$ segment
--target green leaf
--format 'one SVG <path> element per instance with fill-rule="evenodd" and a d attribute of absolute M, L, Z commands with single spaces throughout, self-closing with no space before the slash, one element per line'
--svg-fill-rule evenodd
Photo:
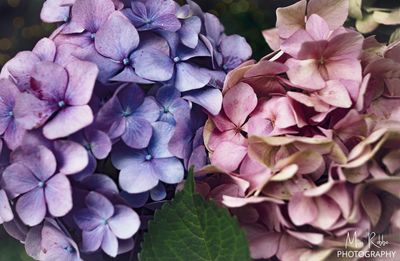
<path fill-rule="evenodd" d="M 139 256 L 140 261 L 166 261 L 170 260 L 195 261 L 243 261 L 250 260 L 248 244 L 244 233 L 240 228 L 236 219 L 232 217 L 226 209 L 220 208 L 213 202 L 206 201 L 199 195 L 195 193 L 194 186 L 193 171 L 191 170 L 189 174 L 183 190 L 177 193 L 175 198 L 172 202 L 165 203 L 161 209 L 155 213 L 154 220 L 149 223 L 148 231 L 144 236 L 144 240 L 142 244 L 142 250 Z"/>

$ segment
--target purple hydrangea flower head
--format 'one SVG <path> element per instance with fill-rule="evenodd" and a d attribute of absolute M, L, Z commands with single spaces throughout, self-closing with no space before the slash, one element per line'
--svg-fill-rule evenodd
<path fill-rule="evenodd" d="M 24 223 L 30 226 L 34 226 L 42 222 L 48 210 L 50 214 L 56 217 L 60 217 L 66 215 L 72 208 L 72 202 L 71 187 L 68 179 L 63 173 L 56 173 L 57 163 L 55 156 L 50 150 L 43 146 L 22 146 L 13 151 L 12 156 L 11 165 L 6 168 L 3 174 L 3 181 L 6 189 L 13 199 L 19 197 L 16 201 L 16 212 Z"/>
<path fill-rule="evenodd" d="M 131 9 L 125 9 L 124 14 L 131 20 L 133 24 L 139 31 L 156 30 L 163 30 L 168 31 L 175 32 L 180 29 L 181 25 L 179 20 L 176 15 L 177 9 L 176 3 L 172 0 L 139 0 L 137 1 L 131 1 Z"/>
<path fill-rule="evenodd" d="M 175 125 L 176 123 L 175 117 L 182 117 L 182 115 L 189 114 L 190 107 L 188 102 L 181 98 L 180 92 L 173 87 L 166 85 L 167 86 L 160 87 L 157 91 L 155 97 L 158 103 L 161 105 L 159 121 L 163 121 Z"/>
<path fill-rule="evenodd" d="M 1 189 L 0 192 L 0 224 L 11 221 L 14 217 L 10 204 L 8 197 L 5 191 Z"/>
<path fill-rule="evenodd" d="M 170 61 L 167 53 L 152 46 L 143 45 L 139 46 L 139 35 L 136 29 L 126 17 L 121 12 L 117 11 L 112 13 L 106 22 L 98 31 L 94 40 L 94 46 L 89 46 L 78 51 L 76 55 L 80 58 L 92 61 L 98 65 L 102 82 L 107 82 L 108 80 L 126 82 L 149 83 L 156 81 L 168 81 L 172 76 L 173 72 L 173 68 L 169 65 Z"/>
<path fill-rule="evenodd" d="M 88 154 L 89 162 L 85 169 L 75 175 L 74 178 L 81 179 L 85 177 L 94 173 L 96 169 L 97 163 L 97 159 L 105 159 L 111 151 L 112 146 L 111 141 L 107 134 L 102 131 L 93 128 L 89 127 L 71 136 L 71 139 L 79 143 L 86 148 Z"/>
<path fill-rule="evenodd" d="M 133 236 L 139 228 L 140 222 L 138 215 L 130 208 L 123 205 L 113 205 L 107 198 L 96 192 L 90 192 L 85 199 L 86 208 L 77 211 L 74 217 L 76 222 L 82 231 L 82 250 L 85 252 L 93 252 L 100 248 L 106 253 L 114 258 L 118 253 L 118 239 L 127 239 Z"/>
<path fill-rule="evenodd" d="M 139 193 L 147 191 L 155 187 L 161 181 L 168 184 L 176 184 L 183 180 L 184 173 L 184 169 L 180 160 L 172 155 L 168 148 L 168 143 L 174 132 L 174 126 L 165 122 L 157 122 L 153 124 L 153 135 L 147 148 L 141 149 L 131 149 L 119 143 L 111 155 L 113 165 L 120 170 L 119 181 L 121 188 L 128 193 Z"/>
<path fill-rule="evenodd" d="M 93 114 L 88 104 L 92 95 L 94 84 L 98 73 L 98 69 L 94 64 L 83 61 L 76 60 L 64 67 L 55 63 L 47 62 L 39 62 L 32 73 L 31 86 L 29 90 L 35 97 L 31 95 L 24 95 L 18 109 L 19 113 L 26 115 L 31 114 L 32 104 L 38 103 L 38 99 L 41 101 L 42 109 L 38 114 L 45 121 L 54 115 L 45 125 L 43 129 L 44 136 L 49 139 L 55 139 L 68 136 L 91 124 L 93 120 Z M 38 127 L 30 121 L 24 123 L 28 129 Z"/>
<path fill-rule="evenodd" d="M 160 113 L 160 109 L 155 100 L 151 97 L 146 97 L 142 89 L 135 85 L 127 85 L 129 86 L 124 86 L 117 90 L 115 94 L 103 107 L 99 112 L 97 116 L 97 122 L 100 127 L 105 130 L 112 139 L 117 138 L 121 136 L 123 141 L 130 147 L 140 149 L 147 147 L 148 144 L 152 135 L 152 128 L 151 123 L 156 121 L 159 117 Z"/>
<path fill-rule="evenodd" d="M 40 250 L 41 248 L 40 256 L 40 260 L 45 261 L 61 260 L 70 261 L 79 261 L 81 260 L 79 252 L 78 247 L 74 241 L 68 236 L 53 222 L 45 221 L 45 222 L 41 231 L 41 235 Z"/>

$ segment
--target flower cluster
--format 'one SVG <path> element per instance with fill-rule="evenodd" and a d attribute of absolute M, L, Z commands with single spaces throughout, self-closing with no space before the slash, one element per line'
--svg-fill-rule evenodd
<path fill-rule="evenodd" d="M 1 179 L 0 192 L 0 220 L 9 234 L 24 243 L 28 254 L 38 260 L 102 260 L 102 252 L 112 257 L 132 251 L 141 234 L 136 231 L 146 226 L 147 215 L 137 215 L 137 209 L 142 208 L 140 213 L 146 213 L 160 205 L 159 201 L 172 198 L 176 184 L 181 182 L 190 166 L 199 169 L 209 163 L 202 134 L 207 115 L 216 115 L 221 111 L 223 83 L 227 73 L 251 57 L 251 48 L 242 36 L 224 34 L 224 28 L 216 16 L 202 11 L 198 5 L 189 0 L 182 6 L 171 0 L 46 0 L 40 14 L 43 21 L 60 25 L 52 35 L 39 41 L 32 51 L 21 51 L 2 68 L 0 86 Z"/>
<path fill-rule="evenodd" d="M 380 234 L 391 234 L 398 230 L 400 170 L 399 160 L 400 130 L 399 98 L 400 68 L 400 42 L 387 46 L 377 42 L 374 37 L 365 38 L 359 33 L 343 26 L 348 14 L 348 1 L 312 0 L 308 1 L 302 0 L 291 6 L 277 9 L 277 27 L 264 32 L 265 39 L 274 52 L 257 62 L 250 61 L 229 72 L 223 88 L 223 103 L 221 112 L 217 115 L 210 115 L 204 129 L 204 137 L 212 165 L 198 172 L 197 190 L 206 197 L 214 199 L 221 205 L 230 209 L 247 233 L 252 257 L 256 259 L 276 257 L 282 260 L 323 260 L 331 255 L 336 256 L 335 250 L 345 248 L 346 236 L 357 234 L 360 241 L 366 239 L 370 231 Z M 354 250 L 361 247 L 362 243 L 353 245 Z"/>

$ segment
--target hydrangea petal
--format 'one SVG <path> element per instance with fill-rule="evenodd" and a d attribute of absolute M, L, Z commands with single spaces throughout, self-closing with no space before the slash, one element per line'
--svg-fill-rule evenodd
<path fill-rule="evenodd" d="M 91 109 L 87 104 L 82 106 L 71 106 L 61 110 L 51 121 L 47 123 L 43 129 L 43 133 L 46 138 L 51 139 L 55 139 L 65 137 L 78 131 L 89 125 L 93 122 L 94 117 Z"/>
<path fill-rule="evenodd" d="M 45 192 L 45 196 L 48 209 L 51 214 L 56 217 L 60 217 L 65 215 L 71 210 L 73 205 L 72 201 L 71 186 L 67 177 L 62 174 L 57 174 L 50 179 L 46 183 Z"/>
<path fill-rule="evenodd" d="M 139 228 L 140 224 L 140 220 L 138 215 L 131 209 L 125 206 L 121 205 L 117 205 L 115 208 L 115 212 L 113 216 L 108 223 L 113 234 L 120 239 L 127 239 L 133 236 Z"/>
<path fill-rule="evenodd" d="M 16 211 L 21 220 L 27 225 L 32 226 L 38 225 L 45 218 L 46 212 L 46 206 L 44 194 L 44 190 L 41 188 L 37 188 L 23 195 L 17 200 L 16 205 Z"/>

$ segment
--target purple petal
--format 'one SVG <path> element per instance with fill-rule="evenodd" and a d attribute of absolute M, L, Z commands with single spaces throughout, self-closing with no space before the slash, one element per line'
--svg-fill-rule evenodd
<path fill-rule="evenodd" d="M 118 253 L 118 241 L 116 237 L 109 228 L 105 228 L 104 232 L 103 239 L 101 246 L 102 250 L 108 255 L 112 257 L 116 257 Z"/>
<path fill-rule="evenodd" d="M 175 128 L 175 129 L 174 133 L 169 142 L 168 146 L 169 150 L 173 155 L 182 159 L 187 159 L 189 156 L 192 144 L 192 139 L 194 135 L 193 131 L 187 122 L 186 121 L 184 122 L 178 122 Z"/>
<path fill-rule="evenodd" d="M 145 94 L 144 95 L 144 91 L 136 84 L 132 84 L 117 90 L 117 96 L 120 103 L 122 107 L 123 108 L 121 112 L 125 112 L 128 114 L 133 112 L 143 103 Z"/>
<path fill-rule="evenodd" d="M 4 140 L 9 148 L 13 150 L 15 149 L 22 144 L 23 139 L 26 132 L 26 130 L 20 126 L 20 124 L 14 121 L 12 122 L 10 122 L 10 123 L 4 134 Z"/>
<path fill-rule="evenodd" d="M 100 28 L 96 35 L 95 42 L 95 46 L 98 52 L 104 56 L 114 59 L 116 61 L 122 62 L 126 58 L 128 58 L 129 54 L 138 46 L 139 42 L 139 36 L 135 28 L 123 14 L 119 12 L 114 12 L 109 18 L 107 22 Z M 125 37 L 121 37 L 122 34 Z"/>
<path fill-rule="evenodd" d="M 201 88 L 208 84 L 211 78 L 209 74 L 207 74 L 205 70 L 201 68 L 196 65 L 188 64 L 190 63 L 181 62 L 176 65 L 176 78 L 175 85 L 178 90 L 182 92 Z"/>
<path fill-rule="evenodd" d="M 176 99 L 180 98 L 180 92 L 176 90 L 177 89 L 171 86 L 163 86 L 157 90 L 156 96 L 155 96 L 157 101 L 163 106 L 165 107 L 169 107 Z"/>
<path fill-rule="evenodd" d="M 77 60 L 70 63 L 66 66 L 66 69 L 69 74 L 69 81 L 67 89 L 65 95 L 65 101 L 70 105 L 86 105 L 89 101 L 92 95 L 93 90 L 98 73 L 98 69 L 96 65 L 92 63 L 84 61 Z"/>
<path fill-rule="evenodd" d="M 136 117 L 144 118 L 150 122 L 155 122 L 159 117 L 159 111 L 160 109 L 157 103 L 154 99 L 153 97 L 146 97 L 141 105 L 136 109 L 132 115 Z"/>
<path fill-rule="evenodd" d="M 217 115 L 221 110 L 222 106 L 222 94 L 220 90 L 213 88 L 203 88 L 199 90 L 193 90 L 185 93 L 183 97 L 185 99 L 195 103 L 199 105 L 205 109 L 213 115 Z"/>
<path fill-rule="evenodd" d="M 48 0 L 50 1 L 45 1 L 41 10 L 40 16 L 41 20 L 47 23 L 65 22 L 69 17 L 71 6 L 64 3 L 69 1 L 61 0 Z"/>
<path fill-rule="evenodd" d="M 124 198 L 131 207 L 135 208 L 139 208 L 144 206 L 148 200 L 149 198 L 149 194 L 147 191 L 142 193 L 134 194 L 130 194 L 124 191 L 121 191 L 120 195 Z"/>
<path fill-rule="evenodd" d="M 121 142 L 116 145 L 115 146 L 111 154 L 111 159 L 113 164 L 116 168 L 121 170 L 134 164 L 139 164 L 145 160 L 145 156 L 147 155 L 147 152 L 143 150 L 137 150 L 130 148 Z"/>
<path fill-rule="evenodd" d="M 130 166 L 121 170 L 119 177 L 119 183 L 121 188 L 125 191 L 132 193 L 139 193 L 147 191 L 155 187 L 158 183 L 158 178 L 157 174 L 153 171 L 152 164 L 148 161 L 144 162 L 130 165 Z"/>
<path fill-rule="evenodd" d="M 94 174 L 86 178 L 81 182 L 86 185 L 89 189 L 104 192 L 104 193 L 117 194 L 119 191 L 117 186 L 113 180 L 109 177 L 105 175 L 98 174 Z"/>
<path fill-rule="evenodd" d="M 39 180 L 44 181 L 48 179 L 49 177 L 53 175 L 56 169 L 56 159 L 53 153 L 47 148 L 41 145 L 37 146 L 22 146 L 18 148 L 12 153 L 11 158 L 12 163 L 19 163 L 25 166 L 31 170 L 31 171 Z"/>
<path fill-rule="evenodd" d="M 82 106 L 70 106 L 63 109 L 59 112 L 57 114 L 51 121 L 47 123 L 43 129 L 43 133 L 46 138 L 51 139 L 55 139 L 65 137 L 78 131 L 89 125 L 93 122 L 93 114 L 91 109 L 87 104 Z"/>
<path fill-rule="evenodd" d="M 164 122 L 157 122 L 153 124 L 153 135 L 150 142 L 148 149 L 152 156 L 156 158 L 165 158 L 174 156 L 171 153 L 168 148 L 168 144 L 171 138 L 174 133 L 174 126 L 168 123 Z"/>
<path fill-rule="evenodd" d="M 5 65 L 7 69 L 12 76 L 20 90 L 23 91 L 29 88 L 30 84 L 31 76 L 35 66 L 40 62 L 39 57 L 33 53 L 28 51 L 24 51 L 19 53 Z"/>
<path fill-rule="evenodd" d="M 111 138 L 116 138 L 122 135 L 125 130 L 126 123 L 124 118 L 122 114 L 124 110 L 123 109 L 121 104 L 116 96 L 115 96 L 105 103 L 98 113 L 96 118 L 96 122 L 98 126 L 109 134 Z"/>
<path fill-rule="evenodd" d="M 71 186 L 67 177 L 62 174 L 58 174 L 53 176 L 50 180 L 46 182 L 45 193 L 46 202 L 50 213 L 51 214 L 56 217 L 61 217 L 67 214 L 71 210 L 73 205 L 72 202 Z"/>
<path fill-rule="evenodd" d="M 160 159 L 154 159 L 152 162 L 154 170 L 160 180 L 168 184 L 176 184 L 182 181 L 184 176 L 184 169 L 182 163 L 176 158 L 164 158 Z"/>
<path fill-rule="evenodd" d="M 56 45 L 53 40 L 52 40 L 48 38 L 42 38 L 35 46 L 32 51 L 34 53 L 43 61 L 54 61 L 56 54 Z"/>
<path fill-rule="evenodd" d="M 4 190 L 0 190 L 0 224 L 3 224 L 4 222 L 8 222 L 12 220 L 14 217 L 9 201 L 7 196 Z"/>
<path fill-rule="evenodd" d="M 164 183 L 159 182 L 157 186 L 150 190 L 150 195 L 152 200 L 156 201 L 160 201 L 166 198 L 167 194 L 165 187 L 163 184 Z"/>
<path fill-rule="evenodd" d="M 179 34 L 181 38 L 182 43 L 188 47 L 193 49 L 198 45 L 199 35 L 201 28 L 201 22 L 200 18 L 196 16 L 193 16 L 183 20 L 181 29 L 179 30 Z"/>
<path fill-rule="evenodd" d="M 207 14 L 204 14 L 204 24 L 206 29 L 207 37 L 212 39 L 216 45 L 218 45 L 220 40 L 220 38 L 224 29 L 223 25 L 221 24 L 219 20 L 215 15 L 209 13 L 205 13 Z"/>
<path fill-rule="evenodd" d="M 102 218 L 106 220 L 110 218 L 114 213 L 114 208 L 112 204 L 107 198 L 100 194 L 92 191 L 86 196 L 85 200 L 86 204 L 89 209 L 90 210 L 98 215 Z"/>
<path fill-rule="evenodd" d="M 19 125 L 28 130 L 41 127 L 45 122 L 54 112 L 54 108 L 44 101 L 40 100 L 31 94 L 27 93 L 22 93 L 18 95 L 14 109 L 14 116 Z"/>
<path fill-rule="evenodd" d="M 88 209 L 80 209 L 74 213 L 74 220 L 80 229 L 84 231 L 90 231 L 103 224 L 103 219 Z"/>
<path fill-rule="evenodd" d="M 107 134 L 101 131 L 95 130 L 89 130 L 85 132 L 90 142 L 90 148 L 94 155 L 97 159 L 103 159 L 107 157 L 111 150 L 111 144 L 112 146 L 110 139 Z"/>
<path fill-rule="evenodd" d="M 39 62 L 35 67 L 32 73 L 31 86 L 31 90 L 39 99 L 48 101 L 57 106 L 58 101 L 63 101 L 68 81 L 68 74 L 66 70 L 61 66 L 57 64 L 50 62 Z"/>
<path fill-rule="evenodd" d="M 109 0 L 87 0 L 83 1 L 76 1 L 72 8 L 72 18 L 70 23 L 74 25 L 74 29 L 78 30 L 81 28 L 93 33 L 97 32 L 100 27 L 115 10 L 115 7 L 113 2 Z"/>
<path fill-rule="evenodd" d="M 193 165 L 194 169 L 194 170 L 198 170 L 205 166 L 207 163 L 207 157 L 206 148 L 203 146 L 199 146 L 195 148 L 192 153 L 187 164 L 187 169 L 192 167 Z"/>
<path fill-rule="evenodd" d="M 37 188 L 23 195 L 17 200 L 16 207 L 16 211 L 21 220 L 27 225 L 32 226 L 38 225 L 41 221 L 42 222 L 46 214 L 46 205 L 44 195 L 44 190 L 41 188 Z"/>
<path fill-rule="evenodd" d="M 157 49 L 151 48 L 146 48 L 134 52 L 131 57 L 133 62 L 133 66 L 137 75 L 146 79 L 153 81 L 165 81 L 170 80 L 172 76 L 174 71 L 174 64 L 172 60 L 163 52 Z"/>
<path fill-rule="evenodd" d="M 138 215 L 131 209 L 125 206 L 117 205 L 115 208 L 115 212 L 113 216 L 109 219 L 108 223 L 113 233 L 120 239 L 127 239 L 131 237 L 136 233 L 140 226 L 140 220 Z"/>
<path fill-rule="evenodd" d="M 41 244 L 42 238 L 42 226 L 36 226 L 31 228 L 28 232 L 26 236 L 25 243 L 25 249 L 27 254 L 31 257 L 37 260 L 39 260 L 42 248 Z"/>
<path fill-rule="evenodd" d="M 250 45 L 246 42 L 245 38 L 238 35 L 233 35 L 229 36 L 223 36 L 220 46 L 221 51 L 224 58 L 224 67 L 227 71 L 235 68 L 245 61 L 251 57 L 252 51 Z"/>
<path fill-rule="evenodd" d="M 82 251 L 87 252 L 92 252 L 98 250 L 101 245 L 103 240 L 103 236 L 105 232 L 105 230 L 104 226 L 98 226 L 98 227 L 90 231 L 83 231 L 82 234 Z"/>
<path fill-rule="evenodd" d="M 96 171 L 97 165 L 97 161 L 91 152 L 87 153 L 88 159 L 88 163 L 86 167 L 78 173 L 74 174 L 73 179 L 79 181 L 80 181 L 91 175 Z"/>
<path fill-rule="evenodd" d="M 54 151 L 56 155 L 58 164 L 58 168 L 60 172 L 67 175 L 76 173 L 80 171 L 85 168 L 88 163 L 88 159 L 87 152 L 85 148 L 79 144 L 75 142 L 66 140 L 59 140 L 54 143 Z"/>
<path fill-rule="evenodd" d="M 124 133 L 122 136 L 122 140 L 129 146 L 133 148 L 139 149 L 147 147 L 150 141 L 150 139 L 152 135 L 152 127 L 150 123 L 146 120 L 142 118 L 134 117 L 128 117 L 126 120 L 126 128 Z"/>
<path fill-rule="evenodd" d="M 19 163 L 14 163 L 6 168 L 3 173 L 2 179 L 8 192 L 14 197 L 27 192 L 37 187 L 39 182 L 39 181 L 35 176 L 28 168 L 23 165 Z"/>

